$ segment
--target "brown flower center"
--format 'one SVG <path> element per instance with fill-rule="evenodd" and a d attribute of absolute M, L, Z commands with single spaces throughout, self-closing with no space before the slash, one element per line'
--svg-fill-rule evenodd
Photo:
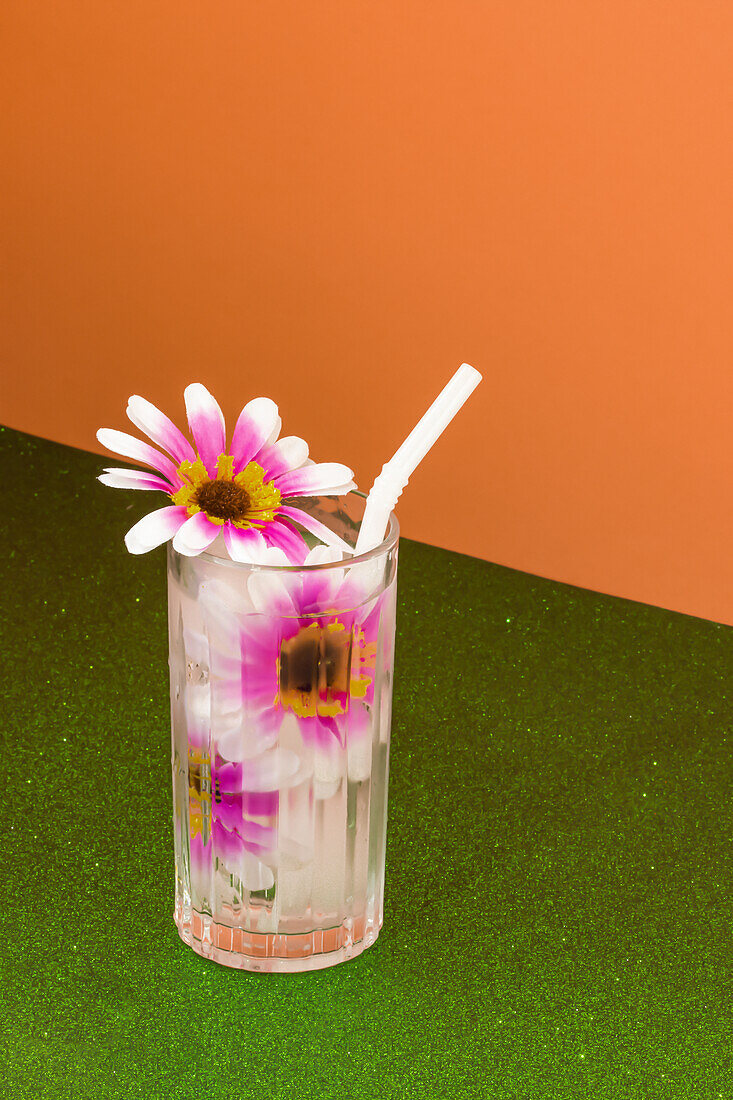
<path fill-rule="evenodd" d="M 339 713 L 342 708 L 336 697 L 348 695 L 351 673 L 352 633 L 344 630 L 329 630 L 313 624 L 281 644 L 278 667 L 280 700 L 283 705 L 291 708 L 301 717 Z"/>
<path fill-rule="evenodd" d="M 193 500 L 200 509 L 212 517 L 224 520 L 234 521 L 244 519 L 251 505 L 251 499 L 246 490 L 237 481 L 219 480 L 213 480 L 200 485 L 193 496 Z"/>

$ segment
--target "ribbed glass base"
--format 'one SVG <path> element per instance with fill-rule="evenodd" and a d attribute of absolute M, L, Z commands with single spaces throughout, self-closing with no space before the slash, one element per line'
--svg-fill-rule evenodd
<path fill-rule="evenodd" d="M 287 973 L 310 971 L 329 967 L 356 957 L 376 941 L 381 928 L 362 918 L 358 920 L 347 919 L 341 926 L 304 933 L 255 933 L 217 923 L 210 916 L 193 911 L 189 919 L 174 917 L 181 939 L 198 954 L 229 967 L 256 972 Z"/>

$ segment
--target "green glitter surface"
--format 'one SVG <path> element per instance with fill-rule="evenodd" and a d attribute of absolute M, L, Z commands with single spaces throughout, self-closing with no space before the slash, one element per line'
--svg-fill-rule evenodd
<path fill-rule="evenodd" d="M 250 975 L 202 960 L 179 941 L 172 919 L 173 880 L 164 551 L 135 559 L 124 550 L 123 533 L 161 498 L 107 489 L 95 481 L 102 459 L 6 429 L 0 432 L 3 478 L 2 605 L 4 769 L 2 898 L 2 1093 L 8 1097 L 275 1098 L 575 1098 L 709 1100 L 731 1097 L 730 931 L 731 628 L 572 588 L 405 540 L 402 544 L 384 928 L 377 944 L 351 963 L 304 975 Z"/>

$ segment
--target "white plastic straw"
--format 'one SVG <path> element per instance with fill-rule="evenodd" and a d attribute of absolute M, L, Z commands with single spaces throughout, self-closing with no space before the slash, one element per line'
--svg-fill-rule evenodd
<path fill-rule="evenodd" d="M 376 547 L 383 540 L 390 514 L 413 472 L 482 379 L 481 373 L 465 362 L 459 368 L 390 460 L 384 464 L 369 493 L 354 553 L 361 554 Z"/>

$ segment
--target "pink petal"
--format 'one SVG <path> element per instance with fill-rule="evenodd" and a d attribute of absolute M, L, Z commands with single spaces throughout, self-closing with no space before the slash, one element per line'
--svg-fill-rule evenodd
<path fill-rule="evenodd" d="M 108 450 L 153 468 L 169 480 L 174 486 L 179 487 L 182 483 L 171 460 L 149 445 L 126 433 L 112 429 L 102 428 L 97 431 L 97 439 Z"/>
<path fill-rule="evenodd" d="M 349 603 L 335 601 L 336 594 L 343 585 L 345 569 L 335 567 L 343 558 L 341 551 L 320 544 L 308 554 L 305 561 L 305 566 L 328 564 L 334 567 L 327 570 L 317 570 L 304 575 L 302 594 L 302 605 L 321 613 L 327 607 L 348 607 Z"/>
<path fill-rule="evenodd" d="M 355 487 L 352 481 L 354 471 L 340 463 L 314 463 L 276 477 L 274 481 L 283 498 L 295 496 L 334 493 L 338 490 L 339 494 Z"/>
<path fill-rule="evenodd" d="M 266 549 L 266 544 L 262 535 L 255 529 L 240 529 L 226 523 L 224 528 L 223 537 L 228 552 L 233 561 L 245 563 L 262 563 Z"/>
<path fill-rule="evenodd" d="M 208 547 L 216 538 L 221 530 L 221 526 L 212 522 L 203 512 L 199 512 L 187 519 L 177 532 L 173 540 L 173 546 L 176 551 L 185 556 L 196 556 Z"/>
<path fill-rule="evenodd" d="M 99 475 L 98 480 L 106 485 L 119 488 L 127 488 L 143 490 L 160 490 L 169 495 L 173 492 L 173 486 L 163 479 L 145 471 L 111 468 L 107 468 L 102 475 Z"/>
<path fill-rule="evenodd" d="M 175 459 L 178 465 L 184 460 L 195 461 L 196 455 L 190 443 L 174 423 L 152 403 L 137 395 L 133 395 L 129 398 L 126 413 L 132 423 Z"/>
<path fill-rule="evenodd" d="M 269 480 L 303 466 L 308 458 L 308 444 L 302 439 L 296 436 L 283 437 L 275 443 L 264 447 L 256 456 L 256 460 L 265 472 L 265 480 Z"/>
<path fill-rule="evenodd" d="M 299 609 L 302 614 L 323 614 L 327 609 L 345 605 L 335 603 L 334 598 L 343 577 L 343 569 L 320 570 L 307 573 L 303 578 L 301 597 L 299 603 Z M 325 564 L 322 562 L 311 562 L 309 554 L 306 560 L 306 564 Z M 320 546 L 320 550 L 330 553 L 329 548 Z"/>
<path fill-rule="evenodd" d="M 232 436 L 231 453 L 235 459 L 235 473 L 241 471 L 257 454 L 271 439 L 276 438 L 281 426 L 277 405 L 271 399 L 262 397 L 254 399 L 244 406 L 240 414 Z"/>
<path fill-rule="evenodd" d="M 276 547 L 284 551 L 291 564 L 303 564 L 308 548 L 303 537 L 285 522 L 281 522 L 277 517 L 274 521 L 267 524 L 262 533 L 264 538 L 268 545 Z"/>
<path fill-rule="evenodd" d="M 198 833 L 190 837 L 190 851 L 191 883 L 194 895 L 200 897 L 210 895 L 212 866 L 212 839 L 210 835 L 208 842 L 204 846 L 202 836 Z"/>
<path fill-rule="evenodd" d="M 215 479 L 217 471 L 216 464 L 218 457 L 226 451 L 225 423 L 223 414 L 216 400 L 202 384 L 195 383 L 188 386 L 184 392 L 184 397 L 189 425 L 199 454 L 211 477 Z"/>
<path fill-rule="evenodd" d="M 338 725 L 333 718 L 308 717 L 298 719 L 298 726 L 305 742 L 314 745 L 330 754 L 339 746 L 343 746 L 343 739 Z"/>
<path fill-rule="evenodd" d="M 380 597 L 375 600 L 374 605 L 368 612 L 361 622 L 361 627 L 368 642 L 376 641 L 378 634 L 379 624 L 379 620 L 385 601 Z M 361 612 L 363 615 L 364 608 Z"/>
<path fill-rule="evenodd" d="M 186 521 L 187 513 L 185 507 L 169 506 L 158 510 L 147 515 L 131 528 L 125 536 L 125 543 L 129 552 L 133 554 L 141 554 L 149 551 L 165 542 L 173 536 Z"/>
<path fill-rule="evenodd" d="M 296 522 L 318 538 L 328 546 L 338 549 L 349 554 L 353 554 L 353 548 L 328 527 L 301 509 L 288 505 L 279 505 L 278 514 Z"/>
<path fill-rule="evenodd" d="M 270 816 L 277 813 L 279 804 L 279 791 L 273 791 L 271 792 L 243 792 L 242 797 L 242 808 L 243 814 L 251 816 Z"/>
<path fill-rule="evenodd" d="M 370 712 L 361 699 L 351 698 L 349 706 L 348 719 L 348 741 L 353 741 L 358 740 L 370 732 L 371 728 L 371 717 Z M 369 763 L 371 766 L 371 751 L 369 757 Z"/>
<path fill-rule="evenodd" d="M 212 839 L 214 851 L 230 872 L 236 874 L 241 880 L 247 889 L 253 890 L 270 889 L 274 883 L 274 875 L 271 869 L 257 859 L 255 855 L 246 849 L 244 840 L 236 832 L 227 830 L 216 816 L 212 823 Z M 259 853 L 261 847 L 250 842 L 249 846 Z"/>

